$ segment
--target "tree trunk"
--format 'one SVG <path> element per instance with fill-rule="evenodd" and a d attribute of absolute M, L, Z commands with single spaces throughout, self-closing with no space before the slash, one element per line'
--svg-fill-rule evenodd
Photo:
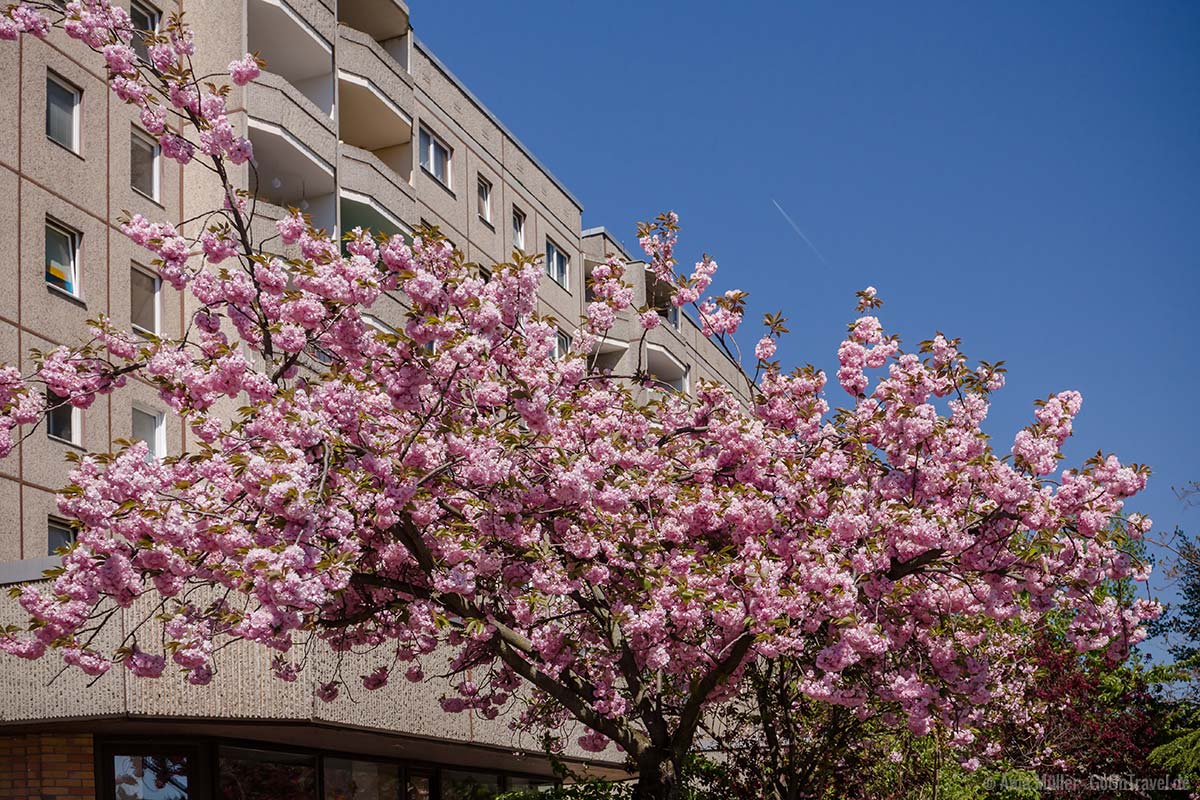
<path fill-rule="evenodd" d="M 639 772 L 633 795 L 633 800 L 681 800 L 683 796 L 680 765 L 669 754 L 659 753 L 647 753 L 638 763 Z"/>

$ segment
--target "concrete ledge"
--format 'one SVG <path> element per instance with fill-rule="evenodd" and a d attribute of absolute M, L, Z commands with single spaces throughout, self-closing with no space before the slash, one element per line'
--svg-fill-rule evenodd
<path fill-rule="evenodd" d="M 0 562 L 0 585 L 7 585 L 44 580 L 44 572 L 61 564 L 61 559 L 57 555 L 44 557 L 5 562 Z"/>

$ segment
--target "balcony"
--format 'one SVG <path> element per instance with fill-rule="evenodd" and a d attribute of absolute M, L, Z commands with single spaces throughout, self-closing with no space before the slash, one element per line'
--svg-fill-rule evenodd
<path fill-rule="evenodd" d="M 342 190 L 340 197 L 341 230 L 345 233 L 359 227 L 370 231 L 373 236 L 383 235 L 389 237 L 400 235 L 411 241 L 411 227 L 372 197 L 349 190 Z"/>
<path fill-rule="evenodd" d="M 411 77 L 369 36 L 345 26 L 340 26 L 338 62 L 338 127 L 341 140 L 346 144 L 371 153 L 406 183 L 411 183 L 413 159 L 413 134 L 411 110 L 414 101 Z"/>
<path fill-rule="evenodd" d="M 608 337 L 596 341 L 589 357 L 589 367 L 600 372 L 616 372 L 622 360 L 629 351 L 629 343 Z"/>
<path fill-rule="evenodd" d="M 666 347 L 653 343 L 646 343 L 646 369 L 656 389 L 679 393 L 687 393 L 689 389 L 689 367 L 674 356 Z"/>
<path fill-rule="evenodd" d="M 255 155 L 250 187 L 260 199 L 281 207 L 296 207 L 312 215 L 314 224 L 332 232 L 336 224 L 334 165 L 337 144 L 331 121 L 288 81 L 273 73 L 264 73 L 248 87 L 248 128 Z"/>
<path fill-rule="evenodd" d="M 328 37 L 320 32 L 319 27 L 332 27 L 331 16 L 326 7 L 298 1 L 295 7 L 285 0 L 249 0 L 247 7 L 247 39 L 249 52 L 257 52 L 265 59 L 270 70 L 291 84 L 327 117 L 332 117 L 334 109 L 333 50 Z"/>
<path fill-rule="evenodd" d="M 680 329 L 681 310 L 672 303 L 673 288 L 668 284 L 660 279 L 647 267 L 645 271 L 645 293 L 647 305 L 657 311 L 667 325 L 676 330 Z"/>
<path fill-rule="evenodd" d="M 351 230 L 357 225 L 392 234 L 399 232 L 408 233 L 417 217 L 414 190 L 392 167 L 385 163 L 373 152 L 343 142 L 340 148 L 338 176 L 342 199 L 342 231 Z M 357 206 L 364 206 L 373 210 L 379 216 L 373 216 Z M 366 224 L 365 219 L 373 219 L 382 225 Z M 347 197 L 359 205 L 346 206 Z"/>
<path fill-rule="evenodd" d="M 400 0 L 342 0 L 338 4 L 338 22 L 364 34 L 379 44 L 405 73 L 410 71 L 410 57 L 411 39 L 409 13 L 407 6 Z"/>

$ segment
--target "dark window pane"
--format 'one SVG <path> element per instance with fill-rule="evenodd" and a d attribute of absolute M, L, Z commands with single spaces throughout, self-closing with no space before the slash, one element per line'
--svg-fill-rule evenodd
<path fill-rule="evenodd" d="M 431 778 L 427 775 L 409 773 L 407 780 L 407 792 L 403 800 L 431 800 Z"/>
<path fill-rule="evenodd" d="M 148 52 L 149 44 L 147 34 L 157 30 L 158 18 L 158 13 L 152 9 L 135 2 L 131 5 L 130 18 L 135 31 L 130 44 L 139 57 L 145 62 L 149 62 Z"/>
<path fill-rule="evenodd" d="M 150 198 L 157 199 L 156 183 L 157 155 L 158 145 L 139 135 L 131 134 L 131 187 Z"/>
<path fill-rule="evenodd" d="M 429 133 L 421 129 L 419 137 L 420 161 L 421 166 L 427 169 L 432 169 L 430 154 L 430 148 L 431 138 Z"/>
<path fill-rule="evenodd" d="M 244 749 L 221 748 L 219 758 L 219 799 L 224 800 L 317 800 L 317 772 L 315 758 L 309 755 Z"/>
<path fill-rule="evenodd" d="M 158 278 L 134 268 L 131 272 L 131 321 L 133 325 L 142 330 L 151 333 L 158 333 L 157 318 L 157 306 Z"/>
<path fill-rule="evenodd" d="M 325 800 L 399 800 L 401 791 L 400 768 L 392 764 L 327 757 L 324 760 L 324 784 Z"/>
<path fill-rule="evenodd" d="M 442 800 L 489 800 L 499 794 L 499 776 L 492 774 L 447 770 L 442 773 Z"/>
<path fill-rule="evenodd" d="M 133 755 L 118 755 L 113 755 L 114 785 L 113 800 L 192 800 L 193 794 L 189 791 L 192 775 L 188 756 L 179 754 Z"/>
<path fill-rule="evenodd" d="M 75 119 L 78 94 L 52 78 L 47 78 L 47 89 L 46 132 L 49 138 L 73 150 L 77 149 L 75 133 L 76 129 Z"/>
<path fill-rule="evenodd" d="M 159 451 L 159 427 L 162 419 L 158 416 L 134 407 L 132 411 L 132 438 L 146 443 L 148 447 L 147 461 L 151 461 L 163 455 Z"/>
<path fill-rule="evenodd" d="M 53 555 L 61 548 L 67 547 L 75 538 L 75 533 L 73 529 L 65 523 L 53 520 L 48 520 L 48 540 L 47 555 Z"/>
<path fill-rule="evenodd" d="M 47 433 L 55 438 L 74 443 L 76 432 L 74 428 L 74 408 L 62 398 L 48 391 L 47 396 Z"/>

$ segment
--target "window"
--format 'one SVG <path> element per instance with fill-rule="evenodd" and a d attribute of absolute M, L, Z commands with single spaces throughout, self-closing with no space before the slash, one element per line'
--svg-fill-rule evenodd
<path fill-rule="evenodd" d="M 58 550 L 69 547 L 75 540 L 75 530 L 65 521 L 50 517 L 47 522 L 47 530 L 48 534 L 47 555 L 55 555 Z"/>
<path fill-rule="evenodd" d="M 555 244 L 547 238 L 545 269 L 546 273 L 557 283 L 564 288 L 568 288 L 568 277 L 569 257 Z"/>
<path fill-rule="evenodd" d="M 442 775 L 442 800 L 474 800 L 475 798 L 492 797 L 499 793 L 500 788 L 498 775 L 455 770 L 443 770 Z"/>
<path fill-rule="evenodd" d="M 160 13 L 155 9 L 143 3 L 134 0 L 131 5 L 130 12 L 130 19 L 135 30 L 131 43 L 131 46 L 143 62 L 149 63 L 148 49 L 152 41 L 152 35 L 158 31 Z"/>
<path fill-rule="evenodd" d="M 218 790 L 217 796 L 242 800 L 271 800 L 275 798 L 287 798 L 291 800 L 318 800 L 318 770 L 316 757 L 306 754 L 226 747 L 219 749 Z"/>
<path fill-rule="evenodd" d="M 420 773 L 408 768 L 406 771 L 406 800 L 429 800 L 433 797 L 432 790 L 432 774 Z"/>
<path fill-rule="evenodd" d="M 101 774 L 105 789 L 99 796 L 108 798 L 148 800 L 192 800 L 212 796 L 207 779 L 206 760 L 197 748 L 186 746 L 166 746 L 156 743 L 124 743 L 104 747 L 101 763 Z"/>
<path fill-rule="evenodd" d="M 157 335 L 160 331 L 160 297 L 161 279 L 135 267 L 131 271 L 130 289 L 131 287 L 130 314 L 131 324 L 135 331 L 144 335 Z"/>
<path fill-rule="evenodd" d="M 525 225 L 526 217 L 524 213 L 514 206 L 512 219 L 513 231 L 513 246 L 518 249 L 524 251 L 525 247 Z"/>
<path fill-rule="evenodd" d="M 130 161 L 131 179 L 131 188 L 152 200 L 159 200 L 159 165 L 160 147 L 158 142 L 135 130 L 131 135 Z"/>
<path fill-rule="evenodd" d="M 45 272 L 45 279 L 47 283 L 77 297 L 79 293 L 78 280 L 78 252 L 80 236 L 78 232 L 47 218 L 45 228 L 46 233 L 45 250 L 46 259 Z"/>
<path fill-rule="evenodd" d="M 333 757 L 325 757 L 323 763 L 325 800 L 339 800 L 343 798 L 359 800 L 395 800 L 402 795 L 401 770 L 398 765 Z"/>
<path fill-rule="evenodd" d="M 134 407 L 132 411 L 132 438 L 146 443 L 148 447 L 147 462 L 162 458 L 165 454 L 165 419 L 162 413 L 152 411 Z"/>
<path fill-rule="evenodd" d="M 492 184 L 481 175 L 478 178 L 478 212 L 480 219 L 490 224 L 492 220 L 491 198 Z"/>
<path fill-rule="evenodd" d="M 55 439 L 72 444 L 78 444 L 81 431 L 80 418 L 80 410 L 69 403 L 66 398 L 47 390 L 47 435 Z"/>
<path fill-rule="evenodd" d="M 47 73 L 46 133 L 48 138 L 74 152 L 79 151 L 79 109 L 81 98 L 81 91 L 53 73 Z"/>
<path fill-rule="evenodd" d="M 556 333 L 555 345 L 552 356 L 556 360 L 565 357 L 570 348 L 572 340 L 570 336 L 562 331 Z"/>
<path fill-rule="evenodd" d="M 427 130 L 422 128 L 419 135 L 420 155 L 420 166 L 445 186 L 449 188 L 451 184 L 450 172 L 451 150 L 446 144 Z"/>

